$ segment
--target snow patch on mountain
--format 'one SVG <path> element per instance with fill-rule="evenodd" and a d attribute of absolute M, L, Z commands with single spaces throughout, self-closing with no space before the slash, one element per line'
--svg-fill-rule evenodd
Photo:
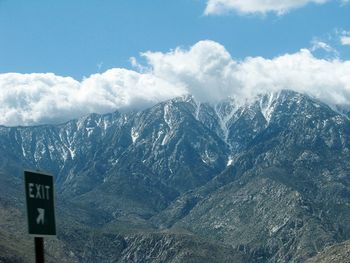
<path fill-rule="evenodd" d="M 165 103 L 164 110 L 164 120 L 166 124 L 167 124 L 170 129 L 172 128 L 171 113 L 170 105 L 167 103 L 166 105 Z"/>
<path fill-rule="evenodd" d="M 275 108 L 276 100 L 278 97 L 278 93 L 271 93 L 266 95 L 261 98 L 259 103 L 261 111 L 267 123 L 270 123 L 271 118 Z"/>
<path fill-rule="evenodd" d="M 203 154 L 201 156 L 202 160 L 205 164 L 210 165 L 212 164 L 217 160 L 216 155 L 208 150 L 205 150 Z"/>
<path fill-rule="evenodd" d="M 233 164 L 233 160 L 232 156 L 229 156 L 228 160 L 226 165 L 227 167 L 232 165 Z"/>
<path fill-rule="evenodd" d="M 227 142 L 229 134 L 229 123 L 231 119 L 232 119 L 238 108 L 234 101 L 233 100 L 229 100 L 215 105 L 214 108 L 215 111 L 219 121 L 219 124 L 224 135 L 224 141 Z"/>
<path fill-rule="evenodd" d="M 131 135 L 132 141 L 134 144 L 139 137 L 139 134 L 135 128 L 136 127 L 132 127 L 131 130 Z"/>

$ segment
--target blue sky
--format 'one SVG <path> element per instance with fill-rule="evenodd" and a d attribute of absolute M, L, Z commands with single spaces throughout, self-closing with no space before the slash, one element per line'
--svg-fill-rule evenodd
<path fill-rule="evenodd" d="M 331 105 L 335 105 L 350 109 L 350 0 L 153 0 L 149 1 L 133 0 L 0 0 L 0 125 L 31 125 L 62 122 L 94 112 L 103 113 L 121 110 L 144 108 L 164 100 L 190 93 L 200 102 L 214 103 L 229 96 L 235 98 L 237 103 L 243 103 L 259 94 L 289 89 L 308 94 Z"/>
<path fill-rule="evenodd" d="M 341 59 L 350 59 L 350 48 L 341 46 L 335 34 L 336 30 L 350 30 L 350 5 L 343 5 L 338 1 L 331 1 L 321 5 L 312 3 L 282 15 L 270 12 L 266 14 L 239 14 L 236 10 L 222 15 L 204 15 L 206 0 L 154 0 L 150 1 L 128 0 L 37 0 L 33 1 L 23 0 L 1 0 L 0 5 L 0 73 L 13 72 L 27 73 L 40 72 L 52 72 L 59 75 L 72 76 L 77 79 L 114 67 L 131 67 L 129 58 L 145 51 L 159 51 L 166 52 L 179 46 L 188 47 L 201 40 L 213 40 L 223 45 L 235 59 L 242 59 L 248 56 L 260 56 L 270 58 L 283 54 L 296 52 L 302 48 L 309 48 L 314 39 L 322 40 L 338 50 Z"/>

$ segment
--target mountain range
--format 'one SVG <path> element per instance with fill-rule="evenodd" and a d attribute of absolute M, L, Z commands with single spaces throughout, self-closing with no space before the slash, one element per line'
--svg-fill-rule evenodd
<path fill-rule="evenodd" d="M 27 235 L 24 202 L 23 169 L 47 171 L 55 176 L 57 215 L 57 238 L 46 239 L 47 262 L 286 262 L 329 262 L 327 257 L 346 263 L 349 252 L 350 224 L 350 121 L 347 113 L 304 94 L 285 90 L 280 92 L 265 94 L 243 104 L 230 99 L 214 104 L 201 103 L 189 95 L 163 102 L 145 110 L 104 114 L 93 114 L 62 124 L 25 127 L 0 127 L 0 262 L 33 262 L 33 240 Z"/>

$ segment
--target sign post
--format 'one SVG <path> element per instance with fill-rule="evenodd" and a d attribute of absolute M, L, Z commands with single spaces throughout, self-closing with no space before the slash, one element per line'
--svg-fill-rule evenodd
<path fill-rule="evenodd" d="M 35 245 L 36 263 L 44 263 L 44 245 L 43 236 L 52 236 L 56 235 L 55 215 L 54 206 L 54 193 L 53 176 L 45 173 L 30 171 L 24 171 L 24 178 L 27 209 L 28 229 L 29 234 L 35 236 Z"/>

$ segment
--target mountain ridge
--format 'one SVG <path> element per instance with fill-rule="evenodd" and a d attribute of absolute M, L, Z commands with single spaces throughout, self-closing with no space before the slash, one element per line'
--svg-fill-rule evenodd
<path fill-rule="evenodd" d="M 150 247 L 157 244 L 155 237 L 146 237 L 150 233 L 162 236 L 166 231 L 192 234 L 191 246 L 199 246 L 205 250 L 208 242 L 218 246 L 218 251 L 228 251 L 219 247 L 230 246 L 231 257 L 248 257 L 250 262 L 301 262 L 313 256 L 320 250 L 330 245 L 350 239 L 349 217 L 350 181 L 348 175 L 350 171 L 350 121 L 327 105 L 308 96 L 290 91 L 283 91 L 278 93 L 262 95 L 253 102 L 238 107 L 231 98 L 216 105 L 198 102 L 190 95 L 160 103 L 143 111 L 124 113 L 117 112 L 101 115 L 93 114 L 58 125 L 49 125 L 30 127 L 0 127 L 0 151 L 3 156 L 0 161 L 0 172 L 5 179 L 0 202 L 10 202 L 11 194 L 7 188 L 7 180 L 19 182 L 24 167 L 49 171 L 55 175 L 60 211 L 74 227 L 61 223 L 64 234 L 58 238 L 63 247 L 70 242 L 79 243 L 78 238 L 74 238 L 74 228 L 87 233 L 105 230 L 113 236 L 139 234 L 141 243 Z M 84 255 L 77 247 L 71 252 L 83 261 Z M 138 255 L 140 262 L 157 262 L 156 258 L 152 260 Z M 113 240 L 103 234 L 99 234 L 97 240 Z M 181 245 L 174 245 L 173 249 L 179 253 Z M 164 253 L 169 253 L 170 247 L 162 249 Z M 109 263 L 108 257 L 101 260 Z M 11 201 L 11 205 L 22 203 Z M 198 243 L 197 238 L 206 240 Z M 124 261 L 130 262 L 130 255 Z M 98 254 L 90 254 L 91 259 Z M 50 251 L 56 252 L 52 245 Z M 121 251 L 128 248 L 123 245 Z"/>

